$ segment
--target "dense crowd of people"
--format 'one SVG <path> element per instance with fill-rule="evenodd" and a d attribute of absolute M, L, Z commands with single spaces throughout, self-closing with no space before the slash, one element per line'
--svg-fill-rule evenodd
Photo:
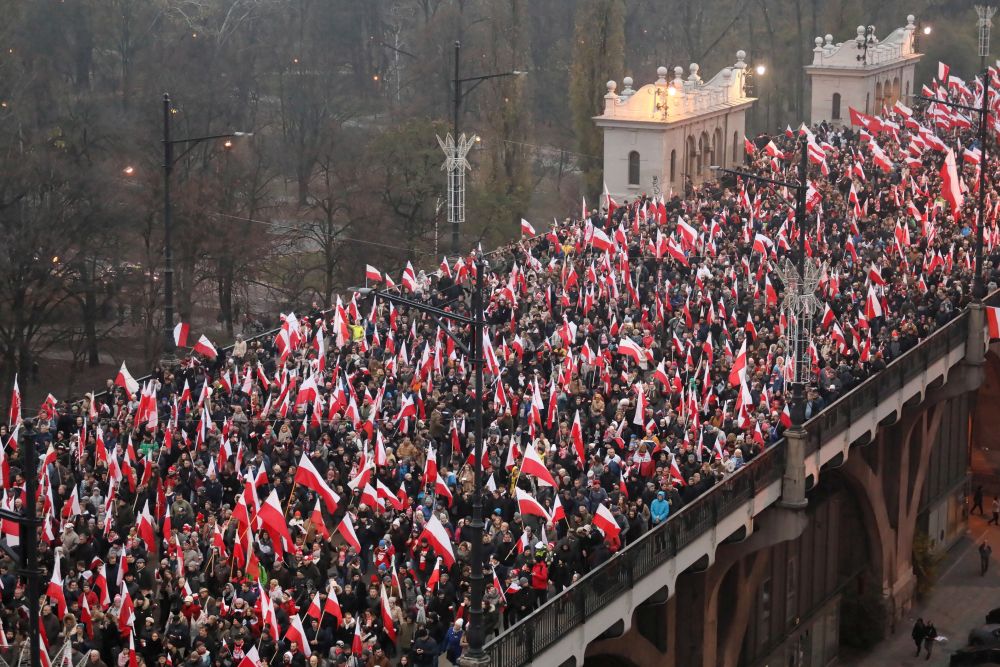
<path fill-rule="evenodd" d="M 285 315 L 280 333 L 237 343 L 220 355 L 199 345 L 180 368 L 156 368 L 151 380 L 138 384 L 125 375 L 80 403 L 42 405 L 34 434 L 45 457 L 41 468 L 42 560 L 51 577 L 41 621 L 48 654 L 99 667 L 134 665 L 433 665 L 456 662 L 467 643 L 475 451 L 484 452 L 486 582 L 484 629 L 488 638 L 516 622 L 750 461 L 781 437 L 791 418 L 784 391 L 795 375 L 778 267 L 806 235 L 807 254 L 822 262 L 808 364 L 812 372 L 804 415 L 809 418 L 952 318 L 970 299 L 975 218 L 974 197 L 956 198 L 950 172 L 973 188 L 977 168 L 974 131 L 943 105 L 916 113 L 899 104 L 879 116 L 857 115 L 854 127 L 817 126 L 748 142 L 748 168 L 767 175 L 796 179 L 797 145 L 808 142 L 810 157 L 808 214 L 801 230 L 794 225 L 794 192 L 749 181 L 707 182 L 674 196 L 601 203 L 538 234 L 525 222 L 521 240 L 489 253 L 473 253 L 426 273 L 407 268 L 398 286 L 372 267 L 368 277 L 389 291 L 468 317 L 477 270 L 485 283 L 485 386 L 475 388 L 469 329 L 365 292 L 299 317 Z M 26 638 L 25 589 L 10 562 L 0 561 L 3 635 L 12 664 Z M 3 506 L 17 509 L 25 501 L 10 428 L 3 428 L 9 472 Z M 1000 266 L 996 244 L 995 160 L 989 160 L 989 266 Z M 484 406 L 485 443 L 476 444 L 472 418 L 477 400 Z M 16 545 L 16 528 L 3 521 L 5 540 Z M 949 90 L 957 99 L 977 94 L 963 85 Z"/>

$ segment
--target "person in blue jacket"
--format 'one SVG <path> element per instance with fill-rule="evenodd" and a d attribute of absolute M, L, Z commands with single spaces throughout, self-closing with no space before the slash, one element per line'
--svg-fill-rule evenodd
<path fill-rule="evenodd" d="M 655 525 L 661 523 L 667 519 L 670 511 L 670 507 L 669 502 L 666 500 L 664 491 L 659 491 L 656 498 L 650 505 L 650 510 L 652 518 L 652 523 Z"/>

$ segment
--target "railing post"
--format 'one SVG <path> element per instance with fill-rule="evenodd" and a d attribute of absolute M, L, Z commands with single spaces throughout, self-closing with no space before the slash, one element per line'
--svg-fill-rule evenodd
<path fill-rule="evenodd" d="M 807 505 L 805 484 L 806 480 L 804 459 L 808 434 L 804 427 L 799 424 L 785 430 L 784 435 L 786 442 L 786 457 L 781 489 L 781 497 L 778 502 L 779 506 L 790 509 L 804 509 Z"/>

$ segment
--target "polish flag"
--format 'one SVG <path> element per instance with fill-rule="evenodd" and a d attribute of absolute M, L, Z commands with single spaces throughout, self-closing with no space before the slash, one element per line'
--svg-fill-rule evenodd
<path fill-rule="evenodd" d="M 361 622 L 356 622 L 354 635 L 352 639 L 352 653 L 357 656 L 361 656 L 363 649 L 363 643 L 361 629 Z"/>
<path fill-rule="evenodd" d="M 15 373 L 14 382 L 11 397 L 9 412 L 9 418 L 8 425 L 12 426 L 19 423 L 21 420 L 21 396 L 18 383 L 17 374 Z M 138 386 L 136 382 L 136 389 Z"/>
<path fill-rule="evenodd" d="M 581 422 L 579 409 L 577 409 L 571 429 L 571 438 L 578 457 L 581 463 L 586 461 L 586 457 L 582 432 L 582 422 Z"/>
<path fill-rule="evenodd" d="M 433 569 L 429 577 L 425 588 L 428 593 L 433 593 L 440 581 L 440 574 L 441 576 L 440 568 L 442 559 L 438 557 L 435 562 Z"/>
<path fill-rule="evenodd" d="M 520 222 L 521 226 L 521 230 L 522 236 L 532 237 L 536 237 L 536 231 L 532 225 L 525 219 L 521 218 Z"/>
<path fill-rule="evenodd" d="M 311 524 L 316 533 L 324 539 L 330 538 L 330 534 L 324 522 L 319 498 L 317 497 L 313 511 L 310 517 Z"/>
<path fill-rule="evenodd" d="M 1000 308 L 994 307 L 986 307 L 986 317 L 989 335 L 989 339 L 1000 339 Z"/>
<path fill-rule="evenodd" d="M 522 473 L 531 475 L 540 481 L 552 487 L 556 487 L 556 484 L 551 474 L 539 457 L 533 445 L 530 445 L 525 448 L 525 452 L 522 460 L 521 469 Z"/>
<path fill-rule="evenodd" d="M 46 592 L 47 596 L 56 602 L 57 606 L 57 614 L 61 619 L 66 613 L 67 607 L 67 603 L 63 587 L 63 579 L 61 573 L 62 547 L 56 549 L 53 567 L 51 575 Z"/>
<path fill-rule="evenodd" d="M 865 316 L 869 321 L 877 317 L 881 317 L 883 315 L 883 311 L 880 300 L 874 290 L 874 285 L 869 285 L 869 289 L 866 300 L 865 307 Z"/>
<path fill-rule="evenodd" d="M 338 495 L 329 486 L 319 473 L 304 451 L 300 459 L 295 475 L 294 482 L 299 483 L 314 491 L 323 499 L 328 511 L 332 514 L 336 512 L 340 499 Z"/>
<path fill-rule="evenodd" d="M 186 347 L 190 328 L 188 323 L 180 322 L 173 328 L 173 334 L 176 347 Z"/>
<path fill-rule="evenodd" d="M 337 529 L 343 538 L 354 548 L 356 552 L 360 553 L 361 549 L 360 543 L 354 528 L 350 513 L 345 513 L 344 517 Z"/>
<path fill-rule="evenodd" d="M 196 343 L 192 351 L 197 352 L 210 359 L 215 359 L 218 355 L 216 348 L 208 338 L 203 334 Z"/>
<path fill-rule="evenodd" d="M 553 510 L 551 516 L 551 522 L 554 524 L 561 520 L 566 520 L 567 516 L 564 508 L 563 507 L 558 494 L 557 494 L 554 501 Z"/>
<path fill-rule="evenodd" d="M 745 375 L 746 369 L 746 338 L 743 339 L 740 350 L 735 359 L 732 366 L 729 377 L 730 386 L 740 386 L 742 383 L 742 379 Z"/>
<path fill-rule="evenodd" d="M 950 74 L 950 67 L 947 65 L 939 61 L 938 66 L 937 75 L 938 81 L 948 86 Z"/>
<path fill-rule="evenodd" d="M 592 518 L 593 525 L 599 529 L 604 534 L 605 538 L 613 537 L 617 538 L 620 533 L 620 528 L 616 520 L 610 510 L 602 503 L 599 505 Z"/>
<path fill-rule="evenodd" d="M 410 292 L 414 292 L 417 286 L 416 281 L 416 275 L 411 263 L 408 261 L 403 273 L 401 282 L 403 287 Z"/>
<path fill-rule="evenodd" d="M 425 461 L 425 465 L 422 482 L 425 485 L 435 481 L 437 477 L 436 451 L 433 445 L 429 445 Z"/>
<path fill-rule="evenodd" d="M 609 219 L 611 218 L 618 206 L 614 199 L 610 195 L 606 182 L 603 185 L 603 196 L 605 199 L 605 203 L 607 211 L 607 215 Z"/>
<path fill-rule="evenodd" d="M 610 253 L 614 251 L 614 245 L 610 238 L 601 230 L 594 228 L 591 243 L 594 248 Z"/>
<path fill-rule="evenodd" d="M 381 272 L 374 267 L 366 264 L 366 280 L 368 281 L 377 283 L 382 281 L 382 276 Z"/>
<path fill-rule="evenodd" d="M 881 275 L 880 269 L 873 262 L 871 265 L 868 276 L 869 280 L 875 285 L 881 286 L 885 286 L 887 283 Z"/>
<path fill-rule="evenodd" d="M 639 365 L 646 357 L 645 351 L 630 338 L 626 337 L 620 341 L 617 353 L 630 357 Z"/>
<path fill-rule="evenodd" d="M 329 614 L 337 619 L 337 625 L 339 626 L 343 620 L 343 615 L 332 580 L 329 584 L 327 594 L 327 599 L 324 605 L 324 613 Z"/>
<path fill-rule="evenodd" d="M 285 635 L 285 640 L 293 641 L 297 643 L 305 656 L 308 658 L 311 654 L 311 650 L 302 625 L 301 619 L 298 614 L 294 613 L 290 615 L 289 627 Z"/>
<path fill-rule="evenodd" d="M 948 201 L 951 206 L 953 217 L 957 220 L 961 208 L 964 202 L 964 197 L 961 190 L 955 157 L 953 150 L 948 148 L 945 161 L 940 170 L 940 177 L 942 182 L 941 189 L 941 195 Z"/>
<path fill-rule="evenodd" d="M 147 498 L 137 523 L 137 532 L 147 546 L 147 550 L 151 553 L 155 553 L 156 549 L 156 540 L 154 528 L 153 519 L 149 509 L 149 502 Z M 76 487 L 74 487 L 74 492 L 76 491 Z"/>
<path fill-rule="evenodd" d="M 381 587 L 381 602 L 380 606 L 381 614 L 381 618 L 385 632 L 389 640 L 395 645 L 396 643 L 396 631 L 390 608 L 389 601 L 384 584 Z"/>
<path fill-rule="evenodd" d="M 134 397 L 135 393 L 139 390 L 139 384 L 129 372 L 124 361 L 116 377 L 114 385 L 124 388 L 130 399 Z"/>
<path fill-rule="evenodd" d="M 547 520 L 550 516 L 543 506 L 530 494 L 519 487 L 515 487 L 516 497 L 521 515 L 529 514 L 541 517 Z"/>
<path fill-rule="evenodd" d="M 289 533 L 288 527 L 277 494 L 273 488 L 270 494 L 261 506 L 257 516 L 265 530 L 270 536 L 276 552 L 280 556 L 284 550 L 286 544 L 289 549 L 294 544 Z"/>
<path fill-rule="evenodd" d="M 432 513 L 431 518 L 426 522 L 423 530 L 420 535 L 420 539 L 426 538 L 434 548 L 435 553 L 439 555 L 443 560 L 446 566 L 450 568 L 455 563 L 455 556 L 452 547 L 452 542 L 451 537 L 436 515 Z"/>

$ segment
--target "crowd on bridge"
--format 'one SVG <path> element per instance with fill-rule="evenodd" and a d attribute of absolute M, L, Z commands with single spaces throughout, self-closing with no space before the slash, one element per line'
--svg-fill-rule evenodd
<path fill-rule="evenodd" d="M 281 330 L 219 352 L 203 337 L 178 368 L 159 368 L 141 383 L 122 371 L 104 392 L 74 403 L 44 402 L 32 435 L 40 445 L 41 558 L 48 575 L 41 626 L 47 657 L 95 667 L 283 665 L 297 667 L 454 664 L 467 645 L 472 547 L 469 540 L 477 450 L 482 453 L 486 592 L 483 621 L 487 638 L 503 631 L 740 469 L 780 438 L 791 421 L 787 389 L 795 375 L 779 268 L 805 238 L 806 253 L 819 262 L 818 309 L 803 363 L 811 372 L 803 416 L 810 418 L 956 315 L 971 297 L 977 169 L 987 168 L 987 266 L 999 267 L 994 158 L 981 166 L 972 123 L 944 104 L 913 111 L 899 103 L 877 115 L 854 114 L 851 127 L 810 126 L 747 143 L 747 169 L 775 178 L 795 180 L 801 141 L 809 153 L 807 222 L 795 225 L 795 190 L 739 179 L 707 182 L 679 193 L 617 202 L 608 197 L 543 231 L 524 221 L 520 239 L 489 253 L 478 251 L 394 278 L 370 266 L 367 283 L 468 318 L 479 271 L 485 287 L 484 386 L 476 391 L 468 325 L 437 318 L 366 292 L 283 319 Z M 24 586 L 10 561 L 0 560 L 1 637 L 12 665 L 28 635 Z M 13 400 L 11 427 L 2 428 L 4 507 L 17 510 L 25 501 L 14 430 L 25 408 Z M 973 104 L 982 87 L 948 78 L 927 91 Z M 20 542 L 16 524 L 3 520 L 0 529 L 9 546 Z M 474 442 L 476 402 L 483 408 L 484 443 Z M 178 342 L 186 343 L 187 325 L 177 325 Z"/>

